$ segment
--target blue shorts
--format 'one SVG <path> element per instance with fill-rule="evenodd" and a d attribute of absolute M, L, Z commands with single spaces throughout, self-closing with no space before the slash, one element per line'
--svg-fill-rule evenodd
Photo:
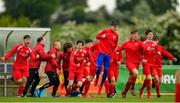
<path fill-rule="evenodd" d="M 98 67 L 102 67 L 103 64 L 104 66 L 104 68 L 109 68 L 110 64 L 111 56 L 107 55 L 108 54 L 98 53 L 98 57 L 96 61 L 96 63 Z"/>

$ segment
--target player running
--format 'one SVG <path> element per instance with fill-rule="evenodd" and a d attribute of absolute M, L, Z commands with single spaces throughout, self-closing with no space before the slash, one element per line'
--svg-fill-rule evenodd
<path fill-rule="evenodd" d="M 142 59 L 142 52 L 141 45 L 142 47 L 142 42 L 138 40 L 139 38 L 139 32 L 138 30 L 134 30 L 131 32 L 131 36 L 130 40 L 127 41 L 120 46 L 119 45 L 118 51 L 120 51 L 125 50 L 126 58 L 126 66 L 129 72 L 129 76 L 128 80 L 126 84 L 126 86 L 122 93 L 121 93 L 123 98 L 126 98 L 126 94 L 130 88 L 131 95 L 136 96 L 135 89 L 134 91 L 136 79 L 138 74 L 138 70 L 140 63 Z"/>
<path fill-rule="evenodd" d="M 139 93 L 140 98 L 143 98 L 143 91 L 146 86 L 147 88 L 147 95 L 148 93 L 147 97 L 150 98 L 152 97 L 151 92 L 151 86 L 150 82 L 152 78 L 151 79 L 151 74 L 154 77 L 156 84 L 159 84 L 159 81 L 157 73 L 154 67 L 155 63 L 155 57 L 157 54 L 160 55 L 161 55 L 161 54 L 158 49 L 157 46 L 157 44 L 154 40 L 153 42 L 154 33 L 150 30 L 146 30 L 145 35 L 146 33 L 146 39 L 143 43 L 142 47 L 143 51 L 143 56 L 144 56 L 142 60 L 143 69 L 143 73 L 146 77 L 141 88 L 140 89 L 140 95 Z"/>
<path fill-rule="evenodd" d="M 70 57 L 72 50 L 73 47 L 71 43 L 65 43 L 63 46 L 63 52 L 60 52 L 59 56 L 58 57 L 58 62 L 61 62 L 62 60 L 62 66 L 64 78 L 64 84 L 66 92 L 66 96 L 68 96 L 68 92 L 67 88 L 68 84 L 68 80 L 70 65 Z"/>
<path fill-rule="evenodd" d="M 83 51 L 84 45 L 84 41 L 80 40 L 78 40 L 77 43 L 77 47 L 76 49 L 72 51 L 70 58 L 70 64 L 69 75 L 68 77 L 69 83 L 67 87 L 68 89 L 68 93 L 69 95 L 72 91 L 72 90 L 76 89 L 79 92 L 80 87 L 81 89 L 83 76 L 84 65 L 86 57 L 88 54 L 84 49 Z M 73 86 L 75 80 L 73 79 L 76 79 L 77 84 L 76 84 Z"/>
<path fill-rule="evenodd" d="M 158 50 L 160 51 L 161 55 L 156 55 L 155 58 L 155 67 L 154 65 L 155 70 L 157 73 L 159 81 L 159 84 L 156 83 L 154 79 L 153 80 L 152 87 L 154 88 L 155 87 L 156 88 L 157 96 L 158 97 L 160 97 L 160 86 L 162 79 L 162 64 L 163 56 L 165 56 L 172 60 L 176 62 L 177 60 L 175 57 L 162 46 L 157 43 L 159 43 L 159 39 L 157 36 L 154 40 L 158 45 L 157 46 Z"/>
<path fill-rule="evenodd" d="M 22 94 L 24 90 L 25 85 L 28 77 L 29 77 L 29 66 L 28 59 L 30 56 L 33 61 L 35 58 L 34 54 L 33 53 L 31 47 L 30 49 L 31 41 L 31 37 L 29 35 L 25 35 L 23 38 L 23 42 L 22 44 L 18 44 L 13 48 L 12 48 L 10 52 L 9 52 L 4 56 L 1 58 L 3 61 L 7 60 L 12 56 L 15 54 L 16 54 L 15 60 L 13 64 L 13 78 L 15 81 L 19 86 L 18 90 L 17 91 L 17 95 L 19 98 Z"/>
<path fill-rule="evenodd" d="M 115 84 L 117 83 L 119 72 L 119 67 L 123 60 L 122 57 L 122 52 L 116 51 L 115 50 L 112 56 L 112 62 L 110 63 L 110 67 L 108 71 L 108 77 L 110 81 L 109 86 L 109 92 L 108 97 L 110 97 L 110 98 L 114 96 L 115 94 Z"/>
<path fill-rule="evenodd" d="M 59 77 L 57 73 L 57 69 L 60 69 L 60 65 L 58 65 L 57 60 L 58 52 L 61 46 L 61 43 L 56 41 L 56 42 L 53 43 L 53 48 L 50 49 L 47 54 L 50 55 L 55 54 L 55 58 L 51 58 L 47 60 L 45 68 L 45 73 L 47 74 L 49 81 L 49 82 L 45 84 L 38 89 L 38 95 L 40 98 L 41 91 L 51 86 L 53 86 L 52 97 L 56 97 L 56 93 L 59 85 L 60 84 Z"/>
<path fill-rule="evenodd" d="M 45 60 L 52 57 L 55 58 L 55 54 L 51 55 L 47 55 L 45 52 L 45 39 L 44 37 L 40 37 L 37 39 L 37 43 L 34 49 L 33 48 L 33 53 L 39 58 L 37 58 L 34 60 L 30 59 L 29 64 L 30 69 L 29 70 L 29 78 L 27 80 L 26 84 L 22 97 L 26 96 L 28 89 L 32 83 L 31 91 L 30 89 L 30 94 L 27 96 L 32 97 L 34 96 L 34 92 L 36 88 L 40 81 L 40 80 L 39 76 L 38 71 L 40 67 L 41 63 L 42 60 L 46 61 Z"/>
<path fill-rule="evenodd" d="M 98 56 L 96 61 L 97 67 L 98 65 L 96 76 L 96 80 L 98 80 L 100 72 L 101 72 L 102 66 L 104 66 L 104 72 L 100 86 L 103 86 L 103 84 L 106 79 L 108 73 L 108 69 L 110 65 L 111 57 L 114 50 L 117 47 L 118 43 L 118 35 L 116 31 L 117 31 L 117 26 L 118 26 L 117 22 L 113 21 L 112 21 L 110 25 L 110 28 L 108 28 L 99 33 L 96 37 L 99 41 L 99 43 L 98 47 L 99 51 Z"/>

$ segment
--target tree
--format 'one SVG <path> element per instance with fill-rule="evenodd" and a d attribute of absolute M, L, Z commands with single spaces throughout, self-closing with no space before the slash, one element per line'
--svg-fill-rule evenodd
<path fill-rule="evenodd" d="M 49 22 L 50 16 L 56 9 L 57 5 L 58 7 L 59 1 L 60 0 L 4 0 L 6 9 L 5 14 L 7 15 L 11 15 L 13 19 L 14 18 L 18 18 L 22 16 L 24 16 L 30 18 L 31 21 L 38 20 L 40 21 L 40 26 L 49 26 Z"/>

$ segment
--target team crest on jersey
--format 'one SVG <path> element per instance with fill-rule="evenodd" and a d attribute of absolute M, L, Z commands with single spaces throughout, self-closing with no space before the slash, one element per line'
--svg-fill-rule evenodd
<path fill-rule="evenodd" d="M 116 36 L 113 36 L 113 39 L 116 39 Z"/>
<path fill-rule="evenodd" d="M 86 56 L 83 54 L 81 54 L 81 56 Z"/>
<path fill-rule="evenodd" d="M 28 54 L 29 52 L 27 49 L 26 53 Z"/>

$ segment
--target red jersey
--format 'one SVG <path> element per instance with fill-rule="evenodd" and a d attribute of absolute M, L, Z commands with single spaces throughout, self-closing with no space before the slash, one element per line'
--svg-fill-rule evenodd
<path fill-rule="evenodd" d="M 126 63 L 131 62 L 136 63 L 140 63 L 140 62 L 142 59 L 142 52 L 141 45 L 142 47 L 142 42 L 138 40 L 133 41 L 131 38 L 130 40 L 129 40 L 126 42 L 122 44 L 123 45 L 118 47 L 118 51 L 122 51 L 124 49 L 125 50 L 126 58 Z"/>
<path fill-rule="evenodd" d="M 108 56 L 112 56 L 112 52 L 113 52 L 118 43 L 118 34 L 111 29 L 106 29 L 104 30 L 95 37 L 98 39 L 99 39 L 99 45 L 98 49 L 99 47 L 99 52 L 105 54 L 110 55 Z M 106 34 L 106 37 L 104 38 L 102 38 L 103 33 L 104 34 Z"/>
<path fill-rule="evenodd" d="M 92 46 L 90 48 L 91 53 L 90 54 L 91 59 L 95 60 L 95 58 L 96 60 L 99 52 L 98 46 L 99 42 L 96 43 Z"/>
<path fill-rule="evenodd" d="M 53 48 L 49 50 L 47 54 L 50 55 L 55 54 L 56 56 L 56 58 L 51 58 L 47 60 L 45 68 L 45 72 L 50 72 L 48 71 L 56 73 L 58 71 L 55 69 L 59 68 L 60 70 L 60 67 L 57 62 L 57 54 L 58 50 L 55 48 Z"/>
<path fill-rule="evenodd" d="M 111 64 L 110 62 L 110 67 L 118 69 L 119 67 L 119 66 L 118 62 L 122 63 L 123 59 L 122 56 L 122 52 L 116 51 L 118 52 L 113 52 L 112 59 Z"/>
<path fill-rule="evenodd" d="M 28 68 L 29 68 L 29 65 L 28 60 L 29 56 L 30 56 L 32 60 L 36 58 L 35 57 L 33 53 L 31 48 L 26 46 L 23 45 L 25 44 L 20 44 L 16 45 L 12 50 L 11 48 L 11 51 L 4 56 L 5 60 L 9 59 L 10 57 L 16 53 L 15 62 L 14 60 L 14 65 L 19 66 L 24 66 Z"/>
<path fill-rule="evenodd" d="M 70 70 L 80 71 L 84 71 L 81 69 L 83 69 L 86 57 L 88 55 L 86 51 L 84 50 L 79 50 L 81 51 L 75 50 L 73 50 L 70 57 L 70 67 L 71 65 Z M 80 67 L 77 67 L 77 64 L 80 64 Z"/>
<path fill-rule="evenodd" d="M 172 61 L 174 58 L 174 56 L 163 47 L 161 45 L 157 45 L 158 50 L 161 52 L 161 55 L 156 55 L 155 58 L 155 66 L 162 67 L 162 64 L 163 56 L 165 56 L 171 59 Z"/>
<path fill-rule="evenodd" d="M 29 63 L 30 67 L 30 68 L 39 69 L 40 65 L 42 60 L 45 60 L 52 57 L 48 55 L 45 53 L 44 45 L 39 43 L 38 42 L 33 50 L 33 52 L 35 55 L 39 55 L 39 58 L 34 60 L 30 59 Z"/>
<path fill-rule="evenodd" d="M 143 43 L 142 47 L 144 56 L 144 60 L 145 58 L 149 64 L 154 65 L 155 61 L 155 56 L 156 56 L 158 51 L 157 44 L 156 42 L 151 40 L 152 41 L 148 41 L 146 39 Z"/>
<path fill-rule="evenodd" d="M 69 70 L 70 62 L 70 57 L 71 53 L 61 52 L 58 56 L 59 63 L 62 59 L 63 60 L 62 67 L 63 70 L 68 71 Z"/>

